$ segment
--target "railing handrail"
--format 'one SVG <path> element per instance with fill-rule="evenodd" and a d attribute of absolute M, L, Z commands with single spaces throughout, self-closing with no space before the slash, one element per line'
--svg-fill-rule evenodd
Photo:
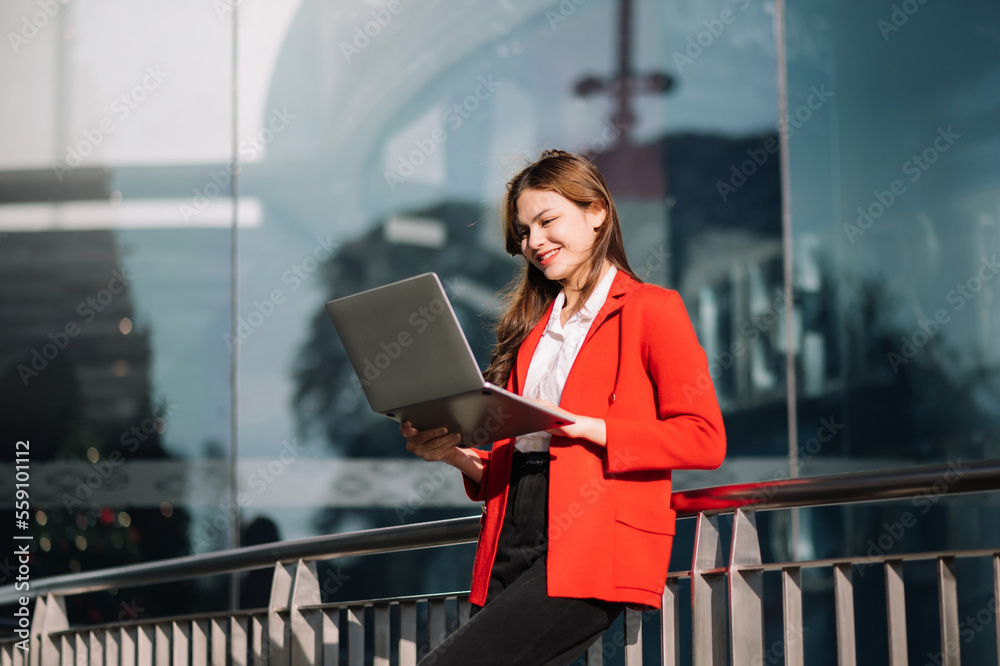
<path fill-rule="evenodd" d="M 305 561 L 399 551 L 472 542 L 478 538 L 480 516 L 465 517 L 285 541 L 33 580 L 29 591 L 17 591 L 13 585 L 0 587 L 0 604 L 13 604 L 22 596 L 33 597 L 51 593 L 69 595 L 261 568 L 280 562 Z M 1000 460 L 984 460 L 964 463 L 959 460 L 953 463 L 721 486 L 675 492 L 671 503 L 680 518 L 703 513 L 720 513 L 743 507 L 765 510 L 796 508 L 867 501 L 903 499 L 926 493 L 937 495 L 981 492 L 1000 489 Z"/>
<path fill-rule="evenodd" d="M 873 501 L 883 501 L 913 497 L 926 492 L 936 495 L 981 492 L 1000 489 L 1000 459 L 993 459 L 964 462 L 959 459 L 948 463 L 883 470 L 878 470 L 730 485 L 682 491 L 673 494 L 671 503 L 679 517 L 704 513 L 713 514 L 751 506 L 756 510 L 772 510 Z"/>

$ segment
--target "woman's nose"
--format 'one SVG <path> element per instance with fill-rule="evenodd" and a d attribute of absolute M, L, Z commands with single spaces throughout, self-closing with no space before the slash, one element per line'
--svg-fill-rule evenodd
<path fill-rule="evenodd" d="M 539 228 L 535 230 L 529 230 L 528 234 L 528 247 L 535 249 L 541 247 L 544 242 L 544 235 Z"/>

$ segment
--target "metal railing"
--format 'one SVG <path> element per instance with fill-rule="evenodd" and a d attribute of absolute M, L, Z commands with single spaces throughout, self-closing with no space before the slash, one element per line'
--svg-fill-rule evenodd
<path fill-rule="evenodd" d="M 12 604 L 28 593 L 35 601 L 26 651 L 11 642 L 0 645 L 0 664 L 61 664 L 196 664 L 335 664 L 389 666 L 391 658 L 402 666 L 415 665 L 419 652 L 437 645 L 469 618 L 470 606 L 464 593 L 322 604 L 316 561 L 473 542 L 479 534 L 478 516 L 275 543 L 32 581 L 29 593 L 12 586 L 0 587 L 0 604 Z M 674 493 L 672 503 L 679 517 L 696 517 L 695 540 L 690 570 L 669 573 L 659 614 L 658 662 L 665 665 L 738 666 L 777 663 L 804 665 L 802 572 L 813 568 L 832 574 L 838 666 L 852 666 L 856 661 L 855 610 L 852 571 L 877 564 L 884 570 L 888 648 L 887 665 L 902 666 L 908 663 L 904 563 L 926 559 L 936 563 L 941 648 L 935 664 L 960 666 L 962 646 L 955 561 L 960 558 L 988 558 L 993 569 L 993 620 L 1000 654 L 1000 615 L 994 611 L 1000 596 L 1000 549 L 874 555 L 806 561 L 762 562 L 756 524 L 756 511 L 994 491 L 1000 489 L 1000 460 L 724 486 Z M 70 628 L 64 599 L 82 593 L 254 569 L 274 566 L 269 608 Z M 627 610 L 622 630 L 607 633 L 587 650 L 587 666 L 597 666 L 622 649 L 626 666 L 643 665 L 643 625 L 654 614 Z M 780 655 L 765 646 L 763 577 L 768 571 L 780 575 L 783 616 Z M 691 585 L 691 654 L 682 656 L 679 623 L 682 580 Z M 733 516 L 729 558 L 725 560 L 718 516 L 729 513 Z"/>

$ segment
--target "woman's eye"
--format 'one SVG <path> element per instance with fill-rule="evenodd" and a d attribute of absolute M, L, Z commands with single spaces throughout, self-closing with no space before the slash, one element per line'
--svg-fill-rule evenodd
<path fill-rule="evenodd" d="M 544 226 L 549 225 L 547 224 L 553 221 L 553 219 L 544 219 L 546 220 L 542 220 L 541 225 Z"/>

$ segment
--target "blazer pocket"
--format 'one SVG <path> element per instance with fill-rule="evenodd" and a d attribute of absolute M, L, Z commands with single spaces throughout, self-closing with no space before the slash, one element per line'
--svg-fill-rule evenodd
<path fill-rule="evenodd" d="M 676 514 L 674 510 L 633 504 L 620 504 L 615 508 L 614 541 L 614 567 L 613 578 L 615 587 L 636 588 L 662 595 L 669 565 Z"/>

